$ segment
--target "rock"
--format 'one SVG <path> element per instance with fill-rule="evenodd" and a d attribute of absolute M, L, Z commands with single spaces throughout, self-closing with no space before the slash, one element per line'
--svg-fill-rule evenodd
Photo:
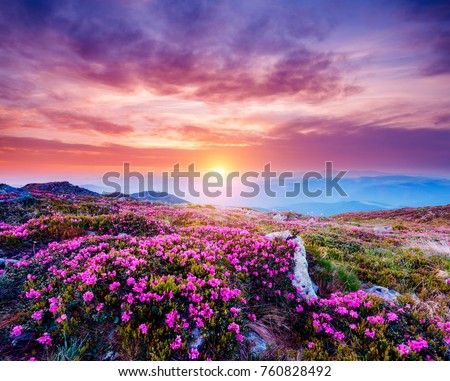
<path fill-rule="evenodd" d="M 24 332 L 18 336 L 14 337 L 12 341 L 12 345 L 15 347 L 20 347 L 24 346 L 28 343 L 32 341 L 33 341 L 33 336 L 31 332 Z"/>
<path fill-rule="evenodd" d="M 112 361 L 116 360 L 119 356 L 119 354 L 118 353 L 111 350 L 112 351 L 108 351 L 101 359 L 103 361 Z"/>
<path fill-rule="evenodd" d="M 19 260 L 4 258 L 0 258 L 0 268 L 5 268 L 9 265 L 12 265 L 20 261 L 17 261 Z"/>
<path fill-rule="evenodd" d="M 367 289 L 363 290 L 367 293 L 373 294 L 382 298 L 388 301 L 395 301 L 398 296 L 402 295 L 394 290 L 391 290 L 381 286 L 380 286 L 375 285 Z"/>
<path fill-rule="evenodd" d="M 377 226 L 373 228 L 374 232 L 378 234 L 392 233 L 392 227 L 389 227 Z"/>
<path fill-rule="evenodd" d="M 193 337 L 194 335 L 194 339 L 193 341 L 189 343 L 189 348 L 192 349 L 197 349 L 201 347 L 203 345 L 204 341 L 204 337 L 201 333 L 197 327 L 196 326 L 192 332 Z"/>
<path fill-rule="evenodd" d="M 271 345 L 272 344 L 268 342 L 258 334 L 254 331 L 251 331 L 246 335 L 245 339 L 249 342 L 251 350 L 251 354 L 254 356 L 261 356 L 264 351 L 268 349 Z"/>
<path fill-rule="evenodd" d="M 284 216 L 278 213 L 277 213 L 273 216 L 273 220 L 276 221 L 284 221 L 286 220 L 286 216 Z"/>
<path fill-rule="evenodd" d="M 299 294 L 303 296 L 307 299 L 309 299 L 317 297 L 314 287 L 308 272 L 308 264 L 306 258 L 306 251 L 303 244 L 303 240 L 299 236 L 294 236 L 288 231 L 283 231 L 279 232 L 274 232 L 268 234 L 265 236 L 273 239 L 278 237 L 295 242 L 296 244 L 296 249 L 294 255 L 294 259 L 295 263 L 294 272 L 295 277 L 292 281 L 293 286 L 300 290 Z"/>

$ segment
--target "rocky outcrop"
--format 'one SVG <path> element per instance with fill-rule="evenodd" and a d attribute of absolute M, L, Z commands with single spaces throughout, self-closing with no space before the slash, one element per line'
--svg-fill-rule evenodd
<path fill-rule="evenodd" d="M 35 183 L 28 184 L 21 188 L 31 192 L 47 192 L 55 194 L 61 194 L 79 196 L 86 196 L 99 197 L 101 196 L 97 193 L 89 190 L 72 184 L 67 181 L 61 182 Z"/>
<path fill-rule="evenodd" d="M 268 234 L 265 236 L 273 239 L 279 237 L 289 241 L 293 241 L 296 245 L 296 249 L 294 255 L 295 266 L 294 269 L 294 277 L 291 284 L 299 290 L 299 294 L 303 296 L 307 299 L 317 297 L 316 293 L 314 289 L 313 283 L 309 275 L 308 268 L 308 263 L 306 259 L 306 251 L 303 242 L 302 238 L 297 236 L 293 236 L 289 231 L 283 231 L 279 232 L 274 232 Z"/>

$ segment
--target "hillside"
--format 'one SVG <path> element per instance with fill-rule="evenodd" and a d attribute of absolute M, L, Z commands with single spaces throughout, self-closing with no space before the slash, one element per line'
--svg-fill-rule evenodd
<path fill-rule="evenodd" d="M 394 210 L 387 210 L 368 212 L 363 212 L 345 213 L 333 216 L 334 220 L 350 222 L 351 221 L 359 221 L 367 223 L 371 222 L 374 223 L 388 223 L 391 225 L 417 227 L 425 226 L 429 227 L 435 227 L 450 228 L 450 205 L 446 205 L 444 206 L 439 206 L 416 208 L 405 208 Z"/>
<path fill-rule="evenodd" d="M 329 218 L 310 217 L 291 212 L 267 213 L 245 208 L 221 208 L 186 204 L 174 205 L 104 197 L 70 196 L 37 191 L 32 202 L 4 202 L 0 207 L 0 360 L 192 360 L 299 360 L 450 360 L 450 255 L 445 251 L 450 245 L 450 228 L 443 226 L 437 229 L 425 219 L 421 210 L 411 210 L 394 221 L 389 214 L 367 213 L 356 222 L 353 214 Z M 416 229 L 398 229 L 392 224 L 413 219 Z M 427 208 L 428 212 L 438 215 L 437 209 Z"/>

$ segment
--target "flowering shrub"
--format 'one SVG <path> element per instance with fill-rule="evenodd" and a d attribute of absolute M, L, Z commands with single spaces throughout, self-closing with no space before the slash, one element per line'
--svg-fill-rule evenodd
<path fill-rule="evenodd" d="M 450 353 L 448 345 L 450 338 L 450 323 L 442 323 L 440 318 L 423 319 L 421 315 L 414 311 L 409 303 L 398 303 L 388 302 L 378 297 L 359 291 L 354 293 L 344 294 L 339 293 L 331 295 L 329 299 L 311 300 L 305 310 L 306 316 L 298 320 L 307 329 L 301 336 L 310 336 L 305 338 L 308 348 L 305 352 L 305 358 L 309 359 L 366 360 L 393 360 L 397 359 L 412 360 L 450 360 Z"/>
<path fill-rule="evenodd" d="M 200 227 L 182 229 L 179 234 L 162 235 L 138 239 L 126 236 L 81 237 L 59 243 L 51 243 L 46 250 L 39 251 L 34 258 L 17 263 L 15 267 L 28 274 L 24 296 L 24 304 L 31 313 L 27 326 L 39 335 L 38 342 L 47 345 L 62 339 L 66 335 L 77 335 L 87 327 L 96 333 L 97 341 L 86 343 L 94 349 L 109 339 L 104 336 L 112 333 L 124 358 L 140 359 L 199 358 L 232 358 L 238 353 L 234 350 L 243 340 L 241 324 L 248 320 L 244 312 L 252 307 L 248 300 L 272 300 L 280 297 L 277 290 L 291 287 L 287 274 L 292 264 L 293 246 L 278 240 L 273 241 L 264 237 L 252 236 L 245 230 L 229 228 Z M 205 339 L 201 350 L 192 347 L 196 328 Z M 110 332 L 104 330 L 109 326 Z"/>

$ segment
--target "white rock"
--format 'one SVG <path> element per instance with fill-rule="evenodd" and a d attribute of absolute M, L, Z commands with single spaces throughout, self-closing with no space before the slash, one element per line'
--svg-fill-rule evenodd
<path fill-rule="evenodd" d="M 278 213 L 277 213 L 273 216 L 273 220 L 276 221 L 284 221 L 286 220 L 286 216 L 284 216 Z"/>
<path fill-rule="evenodd" d="M 398 296 L 402 295 L 394 290 L 391 290 L 381 286 L 375 285 L 370 288 L 363 290 L 367 293 L 370 293 L 380 297 L 388 301 L 395 301 Z"/>
<path fill-rule="evenodd" d="M 294 259 L 295 263 L 294 272 L 295 277 L 292 281 L 292 285 L 300 290 L 299 293 L 307 299 L 317 297 L 314 287 L 308 272 L 308 264 L 306 258 L 306 251 L 303 242 L 302 238 L 297 236 L 292 236 L 291 232 L 286 230 L 287 231 L 276 232 L 267 234 L 266 237 L 272 238 L 280 237 L 286 240 L 293 241 L 296 245 L 296 249 L 294 253 Z"/>

